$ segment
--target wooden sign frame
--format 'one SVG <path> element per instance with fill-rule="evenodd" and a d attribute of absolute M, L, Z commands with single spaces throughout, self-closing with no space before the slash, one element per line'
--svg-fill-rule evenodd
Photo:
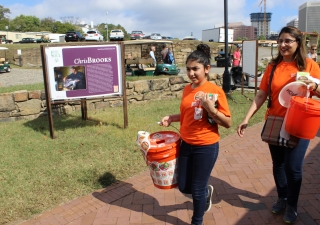
<path fill-rule="evenodd" d="M 125 71 L 124 60 L 124 46 L 123 42 L 102 43 L 91 43 L 45 44 L 40 45 L 46 99 L 47 111 L 51 138 L 55 138 L 53 125 L 52 112 L 52 105 L 57 104 L 79 101 L 81 106 L 82 119 L 87 121 L 87 99 L 110 99 L 116 97 L 121 97 L 123 104 L 124 128 L 128 127 L 128 120 Z M 68 69 L 74 73 L 66 74 Z M 79 68 L 81 72 L 77 71 Z M 78 85 L 80 83 L 83 85 Z"/>

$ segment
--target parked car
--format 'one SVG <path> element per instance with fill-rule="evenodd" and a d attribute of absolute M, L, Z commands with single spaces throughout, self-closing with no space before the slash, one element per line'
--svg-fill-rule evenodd
<path fill-rule="evenodd" d="M 22 38 L 22 40 L 18 42 L 21 43 L 36 43 L 37 42 L 35 38 Z"/>
<path fill-rule="evenodd" d="M 146 37 L 145 35 L 143 39 L 151 39 L 150 35 L 147 35 Z"/>
<path fill-rule="evenodd" d="M 110 33 L 110 41 L 118 41 L 116 40 L 123 41 L 124 39 L 124 34 L 122 30 L 118 29 L 116 30 L 111 30 Z"/>
<path fill-rule="evenodd" d="M 199 40 L 193 36 L 187 36 L 182 39 L 184 40 Z"/>
<path fill-rule="evenodd" d="M 130 35 L 130 39 L 133 40 L 139 39 L 143 39 L 145 35 L 142 31 L 132 31 L 132 33 Z"/>
<path fill-rule="evenodd" d="M 89 30 L 85 35 L 85 40 L 88 41 L 99 41 L 97 42 L 103 41 L 103 37 L 99 31 L 95 30 Z"/>
<path fill-rule="evenodd" d="M 154 40 L 162 40 L 162 36 L 158 33 L 152 33 L 150 36 L 151 39 Z"/>
<path fill-rule="evenodd" d="M 65 35 L 65 40 L 66 42 L 73 41 L 85 41 L 85 38 L 80 32 L 76 31 L 68 31 Z"/>
<path fill-rule="evenodd" d="M 174 38 L 169 36 L 162 36 L 162 39 L 165 40 L 174 40 Z"/>

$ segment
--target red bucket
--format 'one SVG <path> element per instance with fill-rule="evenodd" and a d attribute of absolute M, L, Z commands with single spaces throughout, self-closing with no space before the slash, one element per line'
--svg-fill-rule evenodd
<path fill-rule="evenodd" d="M 150 148 L 146 155 L 146 162 L 149 168 L 151 177 L 153 181 L 155 187 L 162 189 L 169 189 L 177 187 L 177 174 L 178 170 L 177 159 L 179 154 L 180 146 L 180 135 L 172 131 L 161 131 L 150 134 Z"/>
<path fill-rule="evenodd" d="M 305 139 L 313 139 L 316 135 L 319 129 L 320 125 L 320 101 L 315 100 L 310 98 L 294 96 L 290 99 L 290 103 L 287 114 L 287 122 L 286 120 L 285 130 L 292 135 Z"/>

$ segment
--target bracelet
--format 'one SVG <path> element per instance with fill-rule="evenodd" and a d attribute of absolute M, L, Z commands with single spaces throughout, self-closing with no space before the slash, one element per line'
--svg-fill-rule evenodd
<path fill-rule="evenodd" d="M 315 84 L 315 88 L 313 89 L 314 93 L 318 88 L 318 84 L 316 82 Z"/>
<path fill-rule="evenodd" d="M 217 108 L 216 113 L 213 114 L 213 117 L 216 117 L 219 111 Z"/>

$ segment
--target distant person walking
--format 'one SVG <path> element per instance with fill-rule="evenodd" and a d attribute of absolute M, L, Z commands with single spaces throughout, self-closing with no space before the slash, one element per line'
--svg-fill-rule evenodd
<path fill-rule="evenodd" d="M 168 63 L 166 59 L 167 54 L 168 52 L 168 48 L 166 44 L 164 44 L 162 48 L 161 54 L 162 58 L 162 62 L 164 63 Z"/>
<path fill-rule="evenodd" d="M 157 60 L 156 62 L 155 54 L 154 54 L 156 49 L 155 46 L 151 46 L 151 49 L 149 53 L 150 57 L 154 60 L 154 66 L 156 66 Z"/>
<path fill-rule="evenodd" d="M 241 48 L 240 45 L 237 45 L 235 52 L 233 54 L 233 60 L 232 65 L 233 67 L 237 67 L 240 66 L 241 60 L 241 51 L 240 53 Z"/>
<path fill-rule="evenodd" d="M 318 59 L 317 54 L 317 46 L 316 44 L 312 44 L 310 50 L 310 51 L 307 55 L 307 57 L 313 59 L 316 63 Z"/>

